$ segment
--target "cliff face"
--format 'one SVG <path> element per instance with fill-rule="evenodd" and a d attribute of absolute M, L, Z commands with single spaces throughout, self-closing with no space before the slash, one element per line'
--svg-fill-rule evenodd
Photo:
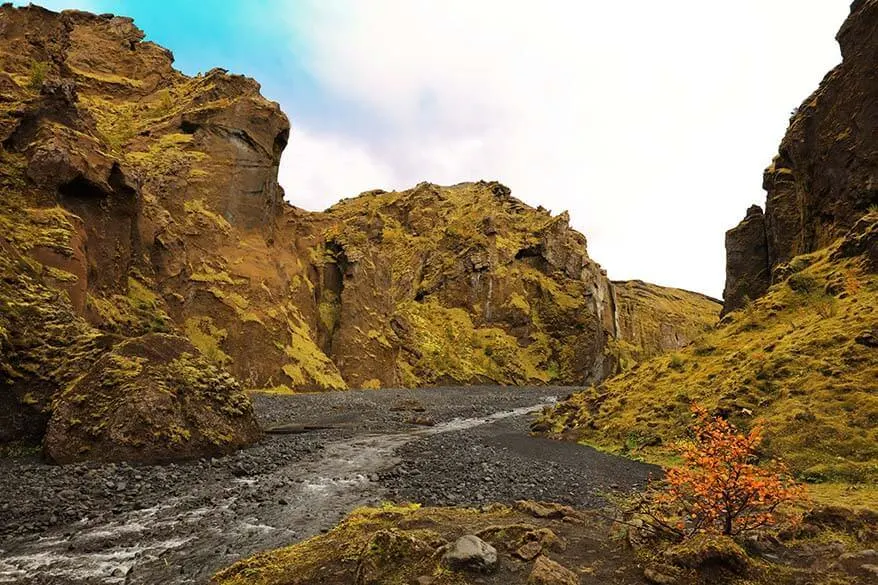
<path fill-rule="evenodd" d="M 756 298 L 782 277 L 777 270 L 796 256 L 823 248 L 847 233 L 871 206 L 878 204 L 878 78 L 875 67 L 878 56 L 878 2 L 874 0 L 855 0 L 851 6 L 851 13 L 836 37 L 840 45 L 843 61 L 824 78 L 819 87 L 795 112 L 775 158 L 764 174 L 763 185 L 767 192 L 764 219 L 751 208 L 742 224 L 727 233 L 727 276 L 724 312 L 740 308 L 746 298 Z"/>
<path fill-rule="evenodd" d="M 346 380 L 353 385 L 410 386 L 465 382 L 470 383 L 579 383 L 604 377 L 614 366 L 605 355 L 606 341 L 615 334 L 611 285 L 597 265 L 587 257 L 584 236 L 570 229 L 566 214 L 554 217 L 544 211 L 532 209 L 510 196 L 509 190 L 500 184 L 480 182 L 444 188 L 425 183 L 403 193 L 375 192 L 340 203 L 326 212 L 334 222 L 325 234 L 326 259 L 322 275 L 319 336 Z"/>
<path fill-rule="evenodd" d="M 289 135 L 289 123 L 276 104 L 261 98 L 256 82 L 218 70 L 191 79 L 174 70 L 170 52 L 143 40 L 143 33 L 127 18 L 4 6 L 0 10 L 0 156 L 0 220 L 4 282 L 0 326 L 4 440 L 40 440 L 48 427 L 47 448 L 58 461 L 89 457 L 90 450 L 125 459 L 138 450 L 151 460 L 242 444 L 257 436 L 251 412 L 229 370 L 242 386 L 299 389 L 427 385 L 445 383 L 580 383 L 605 377 L 616 365 L 607 354 L 607 340 L 616 335 L 612 286 L 586 252 L 585 238 L 568 227 L 568 219 L 523 205 L 498 183 L 474 183 L 445 188 L 425 184 L 401 193 L 369 192 L 318 214 L 287 206 L 276 180 L 279 157 Z M 153 429 L 151 437 L 170 446 L 164 451 L 132 442 L 126 421 L 108 416 L 113 411 Z M 177 400 L 161 408 L 168 415 L 153 421 L 149 409 L 172 382 L 180 385 Z M 153 398 L 126 405 L 127 392 L 136 387 Z M 214 402 L 222 423 L 204 413 Z M 194 366 L 214 382 L 192 375 Z"/>
<path fill-rule="evenodd" d="M 681 349 L 713 328 L 717 323 L 722 305 L 719 301 L 702 294 L 669 287 L 663 287 L 637 280 L 629 281 L 614 281 L 614 286 L 617 310 L 618 337 L 611 343 L 617 351 L 621 369 L 626 370 L 635 364 L 667 352 Z"/>
<path fill-rule="evenodd" d="M 231 279 L 208 250 L 238 245 L 235 228 L 258 232 L 260 242 L 271 238 L 283 196 L 275 181 L 278 162 L 289 124 L 276 105 L 260 98 L 256 82 L 217 71 L 190 80 L 172 69 L 170 52 L 141 40 L 143 35 L 129 19 L 70 11 L 58 14 L 35 7 L 0 7 L 0 144 L 0 222 L 2 262 L 0 392 L 5 409 L 0 432 L 4 440 L 38 441 L 49 426 L 46 453 L 59 462 L 87 458 L 159 460 L 220 452 L 251 442 L 259 435 L 249 401 L 236 381 L 216 367 L 224 365 L 202 332 L 220 330 L 199 317 L 202 306 L 214 307 L 213 285 Z"/>

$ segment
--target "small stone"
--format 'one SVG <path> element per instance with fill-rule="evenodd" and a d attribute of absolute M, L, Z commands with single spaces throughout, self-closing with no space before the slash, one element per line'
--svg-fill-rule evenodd
<path fill-rule="evenodd" d="M 539 556 L 536 561 L 530 574 L 527 581 L 527 585 L 579 585 L 579 579 L 577 575 L 570 570 L 545 556 Z"/>
<path fill-rule="evenodd" d="M 459 538 L 444 554 L 442 560 L 447 567 L 453 570 L 464 570 L 476 572 L 489 573 L 496 570 L 498 562 L 497 552 L 495 548 L 474 535 L 466 535 Z"/>
<path fill-rule="evenodd" d="M 541 543 L 537 541 L 530 541 L 521 546 L 515 551 L 514 556 L 526 561 L 529 561 L 541 554 L 543 548 Z"/>

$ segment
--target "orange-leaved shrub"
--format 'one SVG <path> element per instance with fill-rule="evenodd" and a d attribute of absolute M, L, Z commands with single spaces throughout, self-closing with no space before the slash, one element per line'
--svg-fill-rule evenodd
<path fill-rule="evenodd" d="M 776 523 L 777 508 L 783 504 L 804 500 L 804 489 L 792 479 L 783 463 L 772 461 L 759 465 L 757 451 L 762 440 L 762 426 L 756 425 L 747 433 L 739 432 L 735 426 L 722 418 L 711 416 L 704 408 L 694 405 L 692 409 L 695 418 L 690 440 L 681 443 L 680 452 L 684 465 L 668 470 L 663 481 L 652 483 L 636 509 L 646 518 L 646 523 L 657 532 L 662 532 L 685 538 L 701 532 L 716 533 L 731 536 Z"/>

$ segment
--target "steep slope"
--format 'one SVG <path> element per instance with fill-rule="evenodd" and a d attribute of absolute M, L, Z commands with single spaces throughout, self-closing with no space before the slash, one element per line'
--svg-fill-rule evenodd
<path fill-rule="evenodd" d="M 618 352 L 621 370 L 626 370 L 635 364 L 658 355 L 684 347 L 716 325 L 722 305 L 719 301 L 702 294 L 669 287 L 663 287 L 638 280 L 613 282 L 617 309 L 618 336 L 614 343 Z"/>
<path fill-rule="evenodd" d="M 728 315 L 718 329 L 677 352 L 655 358 L 586 391 L 576 393 L 536 423 L 534 429 L 624 452 L 662 453 L 662 447 L 680 437 L 690 418 L 689 405 L 695 401 L 747 428 L 757 419 L 767 423 L 765 448 L 768 455 L 783 457 L 800 476 L 814 480 L 836 479 L 867 482 L 878 481 L 878 320 L 874 311 L 878 303 L 878 277 L 864 267 L 864 257 L 838 258 L 839 246 L 798 257 L 801 268 L 745 309 Z M 878 214 L 870 215 L 871 222 L 878 225 Z"/>
<path fill-rule="evenodd" d="M 761 419 L 767 426 L 766 454 L 785 458 L 801 476 L 812 480 L 835 479 L 865 483 L 878 480 L 878 299 L 878 194 L 874 180 L 878 159 L 878 84 L 874 66 L 878 49 L 878 0 L 858 0 L 838 35 L 845 61 L 826 77 L 817 91 L 794 116 L 777 158 L 766 174 L 767 212 L 751 207 L 744 222 L 727 234 L 728 268 L 725 315 L 718 328 L 673 355 L 656 358 L 565 401 L 536 424 L 535 430 L 595 443 L 611 449 L 656 453 L 685 429 L 690 403 L 696 400 L 746 427 Z"/>

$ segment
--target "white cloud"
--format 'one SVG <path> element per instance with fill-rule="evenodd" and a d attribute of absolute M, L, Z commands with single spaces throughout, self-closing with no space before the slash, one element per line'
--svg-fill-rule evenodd
<path fill-rule="evenodd" d="M 294 128 L 291 134 L 291 139 L 282 156 L 279 173 L 279 181 L 286 191 L 286 198 L 298 206 L 312 210 L 322 210 L 340 199 L 374 188 L 393 189 L 395 185 L 391 168 L 380 161 L 375 160 L 363 146 L 344 138 L 314 134 L 305 130 Z"/>
<path fill-rule="evenodd" d="M 724 276 L 723 233 L 742 217 L 749 203 L 762 202 L 761 171 L 770 162 L 785 129 L 789 112 L 815 88 L 822 75 L 840 59 L 833 37 L 847 12 L 847 0 L 740 0 L 732 4 L 699 0 L 606 2 L 589 1 L 395 0 L 315 0 L 297 4 L 296 21 L 291 23 L 306 65 L 328 93 L 356 103 L 388 128 L 386 132 L 334 138 L 333 146 L 309 153 L 304 142 L 290 159 L 310 155 L 307 179 L 287 191 L 295 204 L 325 206 L 342 195 L 351 195 L 395 179 L 401 188 L 426 180 L 444 184 L 493 178 L 508 184 L 518 198 L 556 210 L 570 209 L 573 224 L 589 237 L 590 253 L 615 278 L 638 278 L 720 294 Z"/>

